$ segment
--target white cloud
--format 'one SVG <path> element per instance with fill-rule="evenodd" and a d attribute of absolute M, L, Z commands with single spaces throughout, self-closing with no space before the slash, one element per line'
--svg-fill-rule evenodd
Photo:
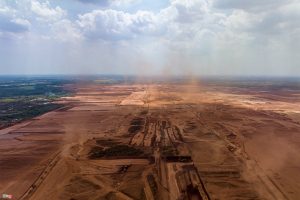
<path fill-rule="evenodd" d="M 263 12 L 266 10 L 279 8 L 278 7 L 291 3 L 295 0 L 213 0 L 213 6 L 220 9 L 242 9 L 247 11 L 256 12 Z"/>
<path fill-rule="evenodd" d="M 238 35 L 247 33 L 248 35 L 261 40 L 269 41 L 279 39 L 275 37 L 286 35 L 290 35 L 290 33 L 296 31 L 300 29 L 300 23 L 299 19 L 300 15 L 300 3 L 292 3 L 280 6 L 276 9 L 269 9 L 265 8 L 263 12 L 255 12 L 239 9 L 234 9 L 227 17 L 223 22 L 226 29 L 231 31 Z"/>
<path fill-rule="evenodd" d="M 210 3 L 205 0 L 172 0 L 169 6 L 156 13 L 149 11 L 140 10 L 134 13 L 130 13 L 112 9 L 96 10 L 79 16 L 78 24 L 83 31 L 85 36 L 92 39 L 117 40 L 129 39 L 152 36 L 161 37 L 165 39 L 171 39 L 178 40 L 185 39 L 190 39 L 203 29 L 207 29 L 208 24 L 215 22 L 220 21 L 223 16 L 218 13 L 212 13 L 209 9 Z"/>
<path fill-rule="evenodd" d="M 263 16 L 261 15 L 253 14 L 246 12 L 242 10 L 236 10 L 232 12 L 232 14 L 227 17 L 226 21 L 224 21 L 224 25 L 228 28 L 232 30 L 240 31 L 241 30 L 246 31 L 252 29 L 252 28 L 263 20 Z"/>
<path fill-rule="evenodd" d="M 143 35 L 154 34 L 157 30 L 157 21 L 156 17 L 152 12 L 146 11 L 139 11 L 134 14 L 126 13 L 126 12 L 109 9 L 105 10 L 95 10 L 89 13 L 84 14 L 79 16 L 79 20 L 77 22 L 80 28 L 82 28 L 85 35 L 89 38 L 99 39 L 114 40 L 118 40 L 134 38 L 139 34 L 145 34 Z"/>
<path fill-rule="evenodd" d="M 31 8 L 32 12 L 39 16 L 41 18 L 45 20 L 52 21 L 60 19 L 65 16 L 66 16 L 66 11 L 61 8 L 58 6 L 54 7 L 56 8 L 51 8 L 49 1 L 41 2 L 40 4 L 40 2 L 36 0 L 32 0 L 31 3 Z"/>
<path fill-rule="evenodd" d="M 178 4 L 178 3 L 170 5 L 176 7 L 178 15 L 177 17 L 177 21 L 180 22 L 191 22 L 191 23 L 196 25 L 197 23 L 209 20 L 211 20 L 213 16 L 214 17 L 216 13 L 211 12 L 211 11 L 209 8 L 209 3 L 204 0 L 195 0 L 192 5 L 191 3 L 188 4 Z"/>
<path fill-rule="evenodd" d="M 170 5 L 166 8 L 161 11 L 161 15 L 165 17 L 170 20 L 174 20 L 181 23 L 190 23 L 194 22 L 203 18 L 205 14 L 209 13 L 209 3 L 205 0 L 171 0 Z"/>
<path fill-rule="evenodd" d="M 120 56 L 120 60 L 136 59 L 136 54 L 139 53 L 139 59 L 143 61 L 143 56 L 154 59 L 158 57 L 157 64 L 164 59 L 168 59 L 169 54 L 173 54 L 181 59 L 180 55 L 195 62 L 209 63 L 222 72 L 222 65 L 233 66 L 238 72 L 239 66 L 250 66 L 263 61 L 267 64 L 279 65 L 279 56 L 273 57 L 275 50 L 281 49 L 281 59 L 291 60 L 289 56 L 295 54 L 300 51 L 300 5 L 299 0 L 169 0 L 164 3 L 158 2 L 159 6 L 149 6 L 150 0 L 145 1 L 137 0 L 77 0 L 71 5 L 63 1 L 37 0 L 8 0 L 0 1 L 0 34 L 29 35 L 29 38 L 39 42 L 51 43 L 55 40 L 59 45 L 66 46 L 76 43 L 83 48 L 83 52 L 93 46 L 91 52 L 95 52 L 95 58 L 106 53 L 107 61 L 117 65 L 115 61 L 109 61 L 108 57 L 114 58 Z M 117 50 L 122 53 L 114 55 Z M 124 52 L 127 48 L 131 53 Z M 153 0 L 153 5 L 159 1 Z M 81 53 L 77 54 L 79 61 Z M 54 48 L 49 44 L 47 48 Z M 135 61 L 128 61 L 128 63 L 135 63 Z M 92 58 L 88 61 L 92 64 Z M 186 63 L 183 58 L 182 64 Z M 208 59 L 214 57 L 213 61 Z"/>
<path fill-rule="evenodd" d="M 135 3 L 139 2 L 141 0 L 110 0 L 110 5 L 115 6 L 125 6 Z"/>
<path fill-rule="evenodd" d="M 7 5 L 3 4 L 0 3 L 0 28 L 1 36 L 4 37 L 10 38 L 11 36 L 15 38 L 22 38 L 22 33 L 27 33 L 31 24 L 29 21 L 23 18 L 17 16 L 17 10 L 14 9 Z"/>
<path fill-rule="evenodd" d="M 0 13 L 2 14 L 6 14 L 10 12 L 10 9 L 6 6 L 2 7 L 0 7 Z"/>
<path fill-rule="evenodd" d="M 0 15 L 8 16 L 12 17 L 15 16 L 16 12 L 17 13 L 16 9 L 13 8 L 4 4 L 1 4 L 1 1 L 0 3 Z"/>
<path fill-rule="evenodd" d="M 159 18 L 163 20 L 165 25 L 168 29 L 166 37 L 172 43 L 178 43 L 184 45 L 185 47 L 190 46 L 194 46 L 194 42 L 199 42 L 199 37 L 203 32 L 205 30 L 213 33 L 220 31 L 223 25 L 222 22 L 226 19 L 226 15 L 210 10 L 211 2 L 206 0 L 172 0 L 169 6 L 159 12 Z M 176 49 L 180 49 L 180 45 L 175 44 L 178 48 Z M 171 44 L 173 50 L 173 44 Z"/>
<path fill-rule="evenodd" d="M 11 21 L 22 26 L 24 26 L 28 28 L 32 25 L 31 24 L 28 20 L 19 18 L 15 18 L 17 19 L 14 19 Z"/>
<path fill-rule="evenodd" d="M 57 22 L 52 25 L 52 29 L 54 36 L 54 38 L 64 42 L 80 42 L 82 38 L 82 36 L 76 25 L 71 22 L 70 20 L 65 19 Z"/>
<path fill-rule="evenodd" d="M 76 0 L 82 3 L 89 4 L 93 4 L 98 5 L 103 7 L 114 6 L 118 7 L 119 6 L 125 6 L 142 1 L 140 0 Z"/>

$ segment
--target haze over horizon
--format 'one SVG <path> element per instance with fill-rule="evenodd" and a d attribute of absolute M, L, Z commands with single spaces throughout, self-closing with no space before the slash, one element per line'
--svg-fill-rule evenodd
<path fill-rule="evenodd" d="M 50 0 L 1 0 L 0 5 L 0 74 L 88 74 L 183 75 L 278 76 L 300 76 L 300 60 L 298 56 L 300 49 L 300 2 L 296 0 L 154 0 Z"/>

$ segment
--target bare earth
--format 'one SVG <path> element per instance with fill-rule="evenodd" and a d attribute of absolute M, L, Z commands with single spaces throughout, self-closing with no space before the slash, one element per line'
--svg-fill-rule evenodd
<path fill-rule="evenodd" d="M 295 200 L 300 199 L 300 91 L 270 92 L 247 91 L 243 89 L 209 85 L 185 84 L 110 85 L 82 84 L 73 86 L 77 92 L 75 96 L 63 98 L 59 101 L 67 106 L 63 109 L 57 110 L 31 120 L 0 131 L 0 194 L 12 194 L 15 199 L 46 200 L 74 200 L 135 199 L 148 200 L 161 199 L 246 200 L 254 199 Z M 92 148 L 106 149 L 121 144 L 144 151 L 142 155 L 121 156 L 111 155 L 90 159 Z"/>

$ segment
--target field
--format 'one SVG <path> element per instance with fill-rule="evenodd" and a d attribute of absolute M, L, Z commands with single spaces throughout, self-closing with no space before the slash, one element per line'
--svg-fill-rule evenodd
<path fill-rule="evenodd" d="M 63 105 L 54 103 L 53 101 L 58 98 L 66 95 L 72 92 L 63 87 L 63 86 L 73 81 L 64 78 L 50 77 L 36 77 L 2 76 L 0 79 L 0 108 L 1 106 L 0 115 L 0 128 L 4 128 L 10 126 L 14 124 L 31 118 L 59 108 L 63 107 Z"/>
<path fill-rule="evenodd" d="M 14 199 L 47 200 L 110 200 L 114 199 L 153 200 L 179 199 L 190 200 L 253 200 L 257 199 L 298 200 L 300 196 L 300 103 L 300 83 L 295 79 L 284 80 L 240 79 L 206 79 L 198 81 L 181 80 L 159 81 L 125 81 L 120 78 L 116 80 L 110 77 L 74 82 L 65 82 L 61 84 L 74 94 L 68 96 L 63 94 L 51 102 L 62 107 L 18 124 L 0 130 L 0 193 L 12 194 Z M 2 102 L 8 103 L 15 102 L 11 96 L 3 96 Z"/>

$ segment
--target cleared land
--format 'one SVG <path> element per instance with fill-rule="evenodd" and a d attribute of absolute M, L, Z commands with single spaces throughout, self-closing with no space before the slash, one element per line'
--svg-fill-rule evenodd
<path fill-rule="evenodd" d="M 202 200 L 209 199 L 229 200 L 238 199 L 243 200 L 258 199 L 297 200 L 300 196 L 300 105 L 300 87 L 296 84 L 286 86 L 262 83 L 236 82 L 211 82 L 192 84 L 177 83 L 145 84 L 99 84 L 86 82 L 79 84 L 69 85 L 75 92 L 74 96 L 60 99 L 58 103 L 64 105 L 63 109 L 53 111 L 31 120 L 31 121 L 1 130 L 0 141 L 0 193 L 13 194 L 15 199 L 45 200 L 60 200 L 140 199 L 155 200 L 175 199 Z"/>

